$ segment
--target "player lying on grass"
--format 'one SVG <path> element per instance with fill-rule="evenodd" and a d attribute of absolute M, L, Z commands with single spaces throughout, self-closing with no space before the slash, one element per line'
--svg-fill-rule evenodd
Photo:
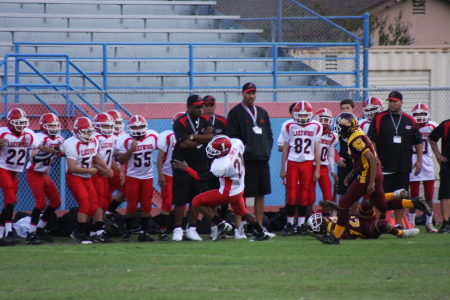
<path fill-rule="evenodd" d="M 263 229 L 252 213 L 248 212 L 243 199 L 245 170 L 243 160 L 243 156 L 245 148 L 239 139 L 231 139 L 223 135 L 216 135 L 208 144 L 206 148 L 207 154 L 209 158 L 214 158 L 211 164 L 210 171 L 199 173 L 188 166 L 186 162 L 182 162 L 178 160 L 174 160 L 174 167 L 187 172 L 197 180 L 207 180 L 213 176 L 219 177 L 220 184 L 220 188 L 199 194 L 192 201 L 192 205 L 198 208 L 200 212 L 218 225 L 218 232 L 211 240 L 216 241 L 228 232 L 232 230 L 232 225 L 222 220 L 214 213 L 211 208 L 219 205 L 230 204 L 231 208 L 235 214 L 243 217 L 251 224 L 256 231 L 256 234 L 252 241 L 260 241 L 269 239 L 270 237 Z"/>
<path fill-rule="evenodd" d="M 342 239 L 378 239 L 382 234 L 387 233 L 396 236 L 400 238 L 405 237 L 412 237 L 420 233 L 418 228 L 400 230 L 394 227 L 386 220 L 378 220 L 374 209 L 369 200 L 363 200 L 359 208 L 358 216 L 352 216 L 349 221 L 343 232 Z M 327 235 L 332 233 L 336 226 L 337 217 L 329 217 L 323 216 L 319 213 L 315 213 L 308 219 L 307 226 L 307 230 L 310 235 L 318 238 L 322 235 Z M 428 215 L 432 214 L 430 208 L 422 197 L 417 197 L 412 200 L 406 199 L 394 199 L 387 201 L 387 210 L 391 210 L 409 208 L 419 209 Z M 337 204 L 330 201 L 321 201 L 319 204 L 323 207 L 330 207 L 339 211 L 344 209 Z M 392 195 L 396 195 L 407 196 L 406 190 L 400 190 L 393 193 L 386 194 L 387 199 L 392 198 Z"/>

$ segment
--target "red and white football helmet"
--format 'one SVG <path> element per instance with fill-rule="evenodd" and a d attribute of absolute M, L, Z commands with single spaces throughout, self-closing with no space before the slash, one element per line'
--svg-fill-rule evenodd
<path fill-rule="evenodd" d="M 129 119 L 128 125 L 128 129 L 131 136 L 136 137 L 141 137 L 145 136 L 148 126 L 147 122 L 143 116 L 137 115 L 135 115 Z"/>
<path fill-rule="evenodd" d="M 320 108 L 322 109 L 317 110 L 315 114 L 315 118 L 318 122 L 322 124 L 324 128 L 329 128 L 329 126 L 331 126 L 333 121 L 333 117 L 332 113 L 329 109 L 325 108 Z"/>
<path fill-rule="evenodd" d="M 110 110 L 110 111 L 105 112 L 111 116 L 115 124 L 114 125 L 114 133 L 117 134 L 118 134 L 122 132 L 124 127 L 123 119 L 121 113 L 117 110 Z"/>
<path fill-rule="evenodd" d="M 429 107 L 425 104 L 421 103 L 418 103 L 413 107 L 412 114 L 415 119 L 417 123 L 426 123 L 429 121 L 430 115 L 430 111 Z M 423 116 L 418 116 L 417 114 L 427 114 Z"/>
<path fill-rule="evenodd" d="M 308 124 L 311 120 L 313 116 L 313 111 L 312 107 L 310 103 L 306 101 L 299 101 L 295 106 L 293 110 L 293 117 L 296 122 L 302 125 Z"/>
<path fill-rule="evenodd" d="M 209 142 L 206 148 L 207 156 L 210 158 L 216 158 L 221 157 L 226 155 L 230 152 L 232 145 L 232 143 L 229 137 L 224 135 L 217 135 Z"/>
<path fill-rule="evenodd" d="M 14 108 L 8 112 L 7 119 L 7 126 L 12 132 L 21 134 L 20 133 L 24 132 L 26 128 L 28 128 L 29 124 L 29 120 L 25 111 L 19 108 Z"/>
<path fill-rule="evenodd" d="M 49 135 L 56 135 L 60 133 L 61 127 L 60 121 L 58 116 L 53 113 L 47 113 L 43 115 L 42 115 L 40 119 L 39 120 L 39 124 L 42 132 L 44 132 L 48 134 Z"/>
<path fill-rule="evenodd" d="M 365 99 L 363 103 L 363 109 L 364 117 L 368 120 L 370 121 L 377 114 L 383 111 L 384 110 L 383 106 L 383 102 L 378 98 L 376 97 L 370 97 L 366 99 Z"/>
<path fill-rule="evenodd" d="M 185 114 L 185 112 L 178 112 L 180 113 L 176 113 L 173 117 L 172 120 L 172 124 L 181 116 Z"/>
<path fill-rule="evenodd" d="M 93 123 L 89 118 L 85 117 L 80 117 L 75 120 L 73 127 L 73 134 L 81 141 L 85 143 L 88 143 L 93 141 L 94 139 L 93 134 L 94 130 Z"/>
<path fill-rule="evenodd" d="M 98 113 L 94 118 L 94 126 L 95 130 L 103 135 L 108 136 L 112 134 L 113 134 L 115 124 L 113 118 L 107 113 Z"/>

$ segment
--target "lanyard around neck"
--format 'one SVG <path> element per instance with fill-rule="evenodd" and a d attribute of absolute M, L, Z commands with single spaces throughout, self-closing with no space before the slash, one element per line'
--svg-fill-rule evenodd
<path fill-rule="evenodd" d="M 257 110 L 255 106 L 254 109 L 254 115 L 249 109 L 249 108 L 241 103 L 241 104 L 247 112 L 251 117 L 253 121 L 254 126 L 257 126 Z"/>
<path fill-rule="evenodd" d="M 187 114 L 188 118 L 188 119 L 193 130 L 195 134 L 199 134 L 198 133 L 199 120 L 197 118 L 198 125 L 196 126 L 194 126 L 194 124 L 191 119 L 189 115 L 190 114 Z"/>
<path fill-rule="evenodd" d="M 390 114 L 391 120 L 394 126 L 396 132 L 396 136 L 398 136 L 398 128 L 400 124 L 402 116 L 402 112 L 400 110 L 400 116 L 398 121 L 396 125 L 395 122 L 393 118 L 391 112 Z"/>

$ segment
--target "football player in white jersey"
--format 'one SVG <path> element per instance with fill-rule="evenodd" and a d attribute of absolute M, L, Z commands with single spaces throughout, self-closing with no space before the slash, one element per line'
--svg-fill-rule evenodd
<path fill-rule="evenodd" d="M 114 214 L 116 210 L 125 200 L 125 170 L 117 161 L 117 150 L 113 154 L 114 159 L 121 169 L 122 173 L 113 170 L 114 172 L 114 177 L 108 178 L 110 187 L 109 191 L 109 195 L 110 203 L 104 217 L 105 222 L 112 226 L 118 226 L 115 221 Z M 123 136 L 127 133 L 123 130 L 124 126 L 124 121 L 121 113 L 117 110 L 111 110 L 106 112 L 108 114 L 113 118 L 114 122 L 114 127 L 113 136 L 116 141 Z M 116 190 L 120 191 L 113 197 L 113 194 Z M 123 174 L 123 176 L 120 175 Z"/>
<path fill-rule="evenodd" d="M 172 155 L 176 142 L 173 130 L 169 129 L 159 134 L 157 146 L 158 150 L 157 164 L 158 174 L 158 184 L 161 189 L 161 193 L 162 201 L 160 213 L 160 231 L 158 237 L 158 241 L 167 241 L 170 239 L 167 235 L 167 229 L 169 214 L 172 209 L 172 192 L 173 174 L 171 161 L 172 159 Z M 184 112 L 179 112 L 174 115 L 172 119 L 172 123 L 181 116 L 185 114 Z"/>
<path fill-rule="evenodd" d="M 98 206 L 96 214 L 94 216 L 94 225 L 91 230 L 90 238 L 93 242 L 108 243 L 114 242 L 106 234 L 103 217 L 104 212 L 107 210 L 110 203 L 110 188 L 109 179 L 113 176 L 109 176 L 102 169 L 98 167 L 98 173 L 92 176 L 92 181 L 97 192 L 97 202 Z M 124 174 L 113 158 L 113 154 L 115 146 L 116 138 L 113 134 L 114 119 L 108 114 L 103 112 L 98 114 L 94 118 L 94 125 L 95 131 L 94 136 L 98 142 L 98 154 L 113 171 L 119 174 L 119 178 L 124 179 Z"/>
<path fill-rule="evenodd" d="M 377 114 L 383 111 L 384 110 L 383 105 L 383 103 L 379 98 L 375 97 L 369 97 L 363 101 L 363 110 L 364 118 L 359 120 L 358 123 L 359 127 L 363 130 L 365 134 L 367 134 L 372 118 Z"/>
<path fill-rule="evenodd" d="M 91 177 L 97 173 L 98 169 L 93 166 L 94 163 L 100 167 L 107 176 L 112 176 L 113 172 L 98 154 L 98 142 L 94 135 L 93 121 L 85 117 L 80 117 L 75 120 L 72 131 L 74 135 L 66 140 L 63 144 L 64 152 L 66 156 L 66 180 L 67 184 L 79 206 L 79 210 L 77 216 L 78 227 L 70 236 L 81 244 L 91 244 L 92 242 L 88 237 L 86 233 L 88 220 L 96 214 L 97 210 L 97 193 L 93 184 Z"/>
<path fill-rule="evenodd" d="M 282 179 L 286 178 L 286 187 L 287 191 L 286 208 L 287 218 L 286 231 L 293 225 L 296 200 L 298 194 L 298 199 L 299 205 L 298 209 L 297 234 L 306 235 L 305 221 L 309 199 L 309 195 L 313 180 L 317 181 L 320 177 L 320 142 L 323 131 L 323 127 L 319 122 L 312 120 L 313 112 L 311 104 L 305 101 L 300 101 L 295 105 L 293 114 L 295 121 L 288 123 L 282 129 L 283 140 L 284 142 L 280 171 L 280 176 Z M 316 166 L 312 163 L 316 161 Z"/>
<path fill-rule="evenodd" d="M 58 155 L 44 152 L 36 149 L 30 151 L 30 159 L 27 165 L 27 181 L 33 194 L 36 203 L 31 214 L 30 226 L 30 230 L 27 235 L 26 244 L 40 244 L 44 240 L 48 242 L 53 242 L 53 238 L 44 229 L 54 212 L 61 206 L 61 199 L 57 187 L 49 175 L 53 163 L 56 158 L 63 155 L 62 151 Z M 42 132 L 36 133 L 36 138 L 39 144 L 57 151 L 62 150 L 62 146 L 64 139 L 60 134 L 61 126 L 58 116 L 52 113 L 45 113 L 38 121 Z M 49 204 L 46 208 L 46 196 L 49 200 Z M 44 212 L 41 218 L 39 218 L 43 210 Z"/>
<path fill-rule="evenodd" d="M 410 197 L 414 199 L 414 198 L 419 196 L 420 182 L 423 182 L 425 200 L 432 210 L 433 206 L 434 184 L 436 178 L 434 170 L 432 149 L 428 143 L 428 136 L 434 128 L 438 127 L 438 124 L 430 120 L 430 109 L 426 104 L 418 103 L 413 107 L 412 114 L 416 121 L 419 127 L 419 131 L 422 136 L 423 150 L 422 163 L 422 167 L 421 171 L 418 175 L 414 175 L 414 169 L 410 174 Z M 432 225 L 433 215 L 430 216 L 426 215 L 426 219 L 425 226 L 428 233 L 436 233 L 439 231 Z M 415 209 L 410 208 L 408 214 L 410 223 L 414 225 L 416 216 Z M 417 159 L 417 156 L 414 151 L 412 158 L 414 163 Z"/>
<path fill-rule="evenodd" d="M 139 115 L 132 116 L 128 123 L 128 128 L 129 134 L 123 136 L 116 142 L 116 149 L 118 152 L 118 160 L 121 165 L 125 165 L 126 171 L 126 177 L 125 181 L 127 201 L 128 200 L 126 211 L 126 231 L 123 237 L 123 242 L 130 242 L 133 219 L 136 212 L 138 203 L 140 203 L 141 209 L 141 226 L 137 242 L 149 242 L 155 240 L 148 235 L 148 224 L 151 216 L 150 214 L 152 207 L 154 168 L 153 170 L 152 154 L 157 149 L 158 133 L 153 130 L 148 130 L 148 124 L 144 117 Z"/>
<path fill-rule="evenodd" d="M 3 193 L 4 199 L 3 210 L 0 216 L 0 246 L 13 245 L 21 241 L 13 237 L 12 230 L 12 220 L 14 207 L 17 202 L 18 180 L 18 173 L 23 172 L 26 156 L 28 150 L 38 149 L 53 154 L 58 153 L 58 151 L 40 145 L 33 131 L 28 129 L 29 121 L 25 112 L 21 108 L 16 108 L 9 111 L 7 117 L 7 126 L 0 128 L 0 187 Z"/>
<path fill-rule="evenodd" d="M 245 206 L 245 201 L 243 197 L 245 172 L 243 156 L 245 148 L 242 142 L 238 139 L 231 139 L 224 135 L 217 135 L 207 145 L 206 150 L 208 157 L 213 159 L 209 172 L 199 173 L 188 166 L 186 162 L 182 162 L 178 160 L 174 160 L 174 167 L 187 172 L 197 180 L 207 180 L 212 176 L 218 177 L 220 182 L 220 188 L 199 194 L 192 201 L 192 205 L 198 208 L 200 212 L 218 225 L 218 232 L 211 240 L 217 241 L 228 232 L 232 229 L 232 226 L 215 214 L 211 208 L 223 204 L 229 204 L 234 213 L 243 217 L 254 227 L 257 233 L 253 240 L 258 241 L 266 240 L 270 238 L 269 234 L 265 232 L 252 213 L 249 212 Z"/>
<path fill-rule="evenodd" d="M 315 114 L 315 118 L 323 127 L 323 133 L 320 142 L 320 160 L 321 164 L 320 169 L 320 178 L 318 181 L 322 194 L 324 200 L 332 200 L 333 197 L 332 192 L 332 183 L 330 179 L 330 173 L 336 182 L 338 177 L 334 170 L 334 160 L 335 146 L 339 141 L 337 133 L 330 129 L 333 121 L 333 116 L 331 111 L 326 108 L 321 108 Z M 310 200 L 308 204 L 308 210 L 312 208 L 316 200 L 316 182 L 313 180 L 310 192 Z M 329 216 L 329 208 L 325 207 L 322 213 Z M 306 215 L 310 216 L 309 210 Z"/>

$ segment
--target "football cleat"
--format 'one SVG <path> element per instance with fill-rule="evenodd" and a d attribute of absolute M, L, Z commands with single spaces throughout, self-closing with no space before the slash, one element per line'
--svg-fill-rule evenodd
<path fill-rule="evenodd" d="M 165 229 L 161 229 L 158 234 L 158 241 L 169 241 L 169 238 L 167 234 L 167 230 Z"/>
<path fill-rule="evenodd" d="M 266 234 L 268 234 L 270 238 L 275 238 L 276 236 L 276 234 L 268 231 L 266 227 L 262 226 L 263 229 Z M 256 232 L 255 230 L 254 234 L 254 236 Z"/>
<path fill-rule="evenodd" d="M 15 238 L 12 231 L 11 230 L 5 238 L 4 236 L 4 240 L 9 243 L 12 244 L 19 244 L 20 242 L 21 241 L 16 238 Z"/>
<path fill-rule="evenodd" d="M 219 240 L 223 236 L 227 233 L 232 230 L 232 226 L 228 223 L 224 221 L 217 225 L 217 234 L 211 239 L 215 242 Z"/>
<path fill-rule="evenodd" d="M 404 230 L 404 227 L 401 225 L 400 224 L 396 224 L 394 227 L 399 230 Z"/>
<path fill-rule="evenodd" d="M 122 241 L 125 242 L 131 242 L 131 238 L 132 234 L 130 230 L 129 232 L 128 230 L 124 232 Z"/>
<path fill-rule="evenodd" d="M 178 228 L 175 228 L 173 232 L 172 241 L 182 241 L 183 239 L 183 231 L 181 227 L 176 227 Z"/>
<path fill-rule="evenodd" d="M 107 236 L 106 232 L 102 232 L 101 234 L 96 234 L 90 237 L 93 242 L 96 243 L 113 243 L 114 241 Z"/>
<path fill-rule="evenodd" d="M 425 213 L 426 215 L 431 216 L 432 214 L 432 212 L 429 206 L 426 202 L 424 198 L 420 197 L 417 197 L 412 200 L 412 201 L 414 205 L 414 208 L 419 210 Z"/>
<path fill-rule="evenodd" d="M 427 233 L 437 233 L 438 231 L 433 225 L 432 223 L 429 223 L 425 225 L 425 226 Z"/>
<path fill-rule="evenodd" d="M 92 242 L 87 236 L 85 233 L 80 233 L 76 235 L 76 242 L 80 244 L 87 245 L 92 243 Z"/>
<path fill-rule="evenodd" d="M 156 241 L 151 237 L 149 236 L 148 232 L 142 232 L 140 233 L 139 233 L 137 241 L 140 242 L 151 242 Z"/>
<path fill-rule="evenodd" d="M 404 229 L 403 232 L 402 236 L 399 238 L 404 238 L 413 237 L 419 234 L 420 230 L 417 228 L 414 228 L 410 229 Z"/>
<path fill-rule="evenodd" d="M 218 230 L 217 226 L 212 226 L 210 229 L 210 238 L 212 239 L 217 235 L 218 231 Z"/>
<path fill-rule="evenodd" d="M 297 234 L 303 236 L 304 236 L 308 235 L 305 224 L 300 225 L 302 226 L 297 226 Z"/>
<path fill-rule="evenodd" d="M 52 236 L 50 235 L 48 231 L 43 228 L 39 227 L 37 227 L 36 231 L 36 235 L 38 236 L 41 241 L 49 242 L 50 243 L 54 242 L 54 240 Z"/>
<path fill-rule="evenodd" d="M 240 226 L 242 227 L 236 228 L 234 230 L 234 238 L 237 239 L 247 239 L 247 236 L 244 231 L 244 227 Z"/>
<path fill-rule="evenodd" d="M 340 244 L 340 240 L 333 235 L 335 234 L 332 234 L 328 235 L 317 235 L 316 238 L 324 244 Z"/>
<path fill-rule="evenodd" d="M 442 234 L 450 232 L 450 226 L 449 221 L 445 220 L 442 224 L 440 230 L 439 228 L 438 233 L 442 233 Z"/>
<path fill-rule="evenodd" d="M 115 214 L 104 214 L 104 222 L 108 225 L 115 228 L 115 229 L 119 229 L 119 227 L 116 222 L 114 215 Z"/>
<path fill-rule="evenodd" d="M 257 232 L 252 239 L 250 239 L 251 242 L 256 241 L 262 241 L 267 240 L 271 238 L 268 232 L 262 231 L 264 232 Z"/>
<path fill-rule="evenodd" d="M 6 241 L 5 240 L 4 238 L 0 238 L 0 247 L 3 246 L 10 246 L 11 244 Z M 13 243 L 12 246 L 15 246 Z"/>
<path fill-rule="evenodd" d="M 27 234 L 25 243 L 27 244 L 31 244 L 36 245 L 42 244 L 42 243 L 39 237 L 36 233 L 37 232 L 28 232 Z"/>
<path fill-rule="evenodd" d="M 196 241 L 202 241 L 202 239 L 197 232 L 195 227 L 191 227 L 186 230 L 186 238 L 187 240 Z"/>
<path fill-rule="evenodd" d="M 282 232 L 282 236 L 288 236 L 292 235 L 294 226 L 289 222 L 287 222 Z"/>
<path fill-rule="evenodd" d="M 394 193 L 394 197 L 397 199 L 407 199 L 409 196 L 409 194 L 407 190 L 403 189 L 398 189 L 400 190 L 395 190 Z"/>

